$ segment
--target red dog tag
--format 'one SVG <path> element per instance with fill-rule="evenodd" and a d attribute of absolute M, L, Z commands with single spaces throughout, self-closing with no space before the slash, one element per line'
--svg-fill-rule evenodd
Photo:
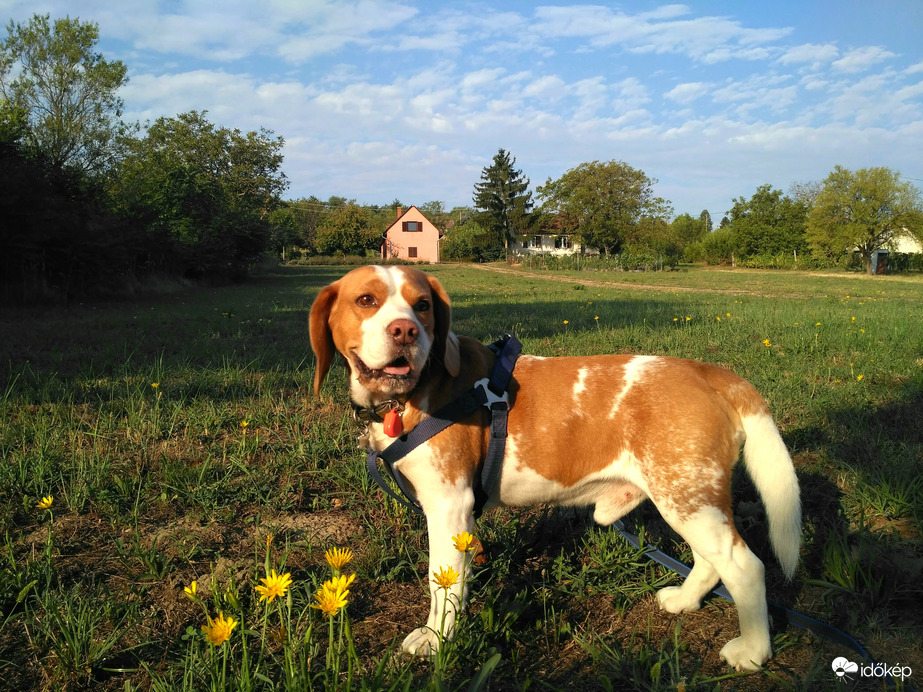
<path fill-rule="evenodd" d="M 384 416 L 383 422 L 384 432 L 387 436 L 394 438 L 400 437 L 403 431 L 403 426 L 401 416 L 399 410 L 395 408 L 388 411 Z"/>

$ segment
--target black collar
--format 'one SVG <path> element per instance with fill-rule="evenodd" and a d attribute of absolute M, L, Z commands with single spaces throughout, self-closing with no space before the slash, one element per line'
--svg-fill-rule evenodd
<path fill-rule="evenodd" d="M 380 423 L 384 421 L 383 414 L 390 410 L 394 409 L 403 410 L 404 403 L 396 399 L 391 399 L 371 407 L 364 407 L 352 401 L 351 404 L 354 419 L 368 423 L 373 422 Z"/>

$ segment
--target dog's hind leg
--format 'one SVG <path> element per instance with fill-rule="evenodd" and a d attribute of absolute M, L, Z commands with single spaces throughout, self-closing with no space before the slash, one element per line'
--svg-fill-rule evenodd
<path fill-rule="evenodd" d="M 694 612 L 700 608 L 702 599 L 717 585 L 719 578 L 717 570 L 706 560 L 693 550 L 694 561 L 692 570 L 680 586 L 671 586 L 660 589 L 656 594 L 661 608 L 671 613 Z"/>
<path fill-rule="evenodd" d="M 693 581 L 688 588 L 684 585 L 676 592 L 667 592 L 660 601 L 685 606 L 691 605 L 694 595 L 696 602 L 715 584 L 715 575 L 722 580 L 737 606 L 741 636 L 728 642 L 720 652 L 722 658 L 738 670 L 755 670 L 771 657 L 771 651 L 763 563 L 753 554 L 734 528 L 732 518 L 718 507 L 701 505 L 694 512 L 681 515 L 674 507 L 659 507 L 664 517 L 679 534 L 688 542 L 696 557 L 694 569 L 690 577 Z M 712 568 L 704 566 L 706 561 Z"/>

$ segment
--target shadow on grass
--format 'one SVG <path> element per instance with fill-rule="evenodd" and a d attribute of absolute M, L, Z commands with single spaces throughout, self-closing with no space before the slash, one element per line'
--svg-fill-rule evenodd
<path fill-rule="evenodd" d="M 52 307 L 0 309 L 0 396 L 25 391 L 32 404 L 51 403 L 72 396 L 74 404 L 108 395 L 113 381 L 124 381 L 128 387 L 173 378 L 175 386 L 159 388 L 164 403 L 200 397 L 229 402 L 248 395 L 257 384 L 241 374 L 284 373 L 297 376 L 291 385 L 302 389 L 314 363 L 308 339 L 308 312 L 318 290 L 349 271 L 342 267 L 277 267 L 242 284 L 174 290 L 167 294 L 144 295 L 131 299 Z M 453 291 L 453 310 L 459 333 L 486 340 L 525 327 L 529 339 L 555 339 L 568 330 L 560 316 L 586 301 L 587 291 L 558 294 L 552 303 L 537 293 L 534 300 L 507 305 L 502 301 L 465 305 L 475 292 Z M 679 312 L 675 302 L 648 299 L 605 302 L 608 338 L 589 344 L 595 351 L 631 350 L 631 343 L 612 343 L 613 336 L 643 324 L 647 315 Z"/>
<path fill-rule="evenodd" d="M 907 624 L 923 622 L 921 575 L 923 571 L 923 545 L 920 540 L 923 515 L 923 383 L 913 380 L 894 393 L 886 404 L 867 408 L 849 407 L 830 410 L 817 424 L 792 431 L 788 436 L 791 447 L 803 450 L 808 466 L 818 467 L 801 472 L 804 515 L 813 537 L 803 561 L 807 572 L 815 581 L 827 583 L 827 595 L 839 620 L 849 624 L 861 617 L 874 617 L 881 621 Z M 838 476 L 844 480 L 838 485 L 828 480 Z"/>

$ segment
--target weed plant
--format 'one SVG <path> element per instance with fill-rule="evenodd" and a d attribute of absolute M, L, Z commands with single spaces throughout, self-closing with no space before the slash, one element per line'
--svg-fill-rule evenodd
<path fill-rule="evenodd" d="M 738 631 L 735 608 L 717 598 L 685 617 L 660 613 L 651 595 L 677 579 L 581 510 L 540 508 L 491 512 L 476 527 L 483 549 L 464 576 L 473 596 L 453 639 L 433 661 L 409 660 L 398 654 L 402 636 L 427 619 L 428 582 L 425 526 L 368 482 L 348 411 L 345 369 L 336 367 L 319 400 L 310 395 L 314 366 L 307 339 L 307 314 L 314 294 L 345 267 L 284 267 L 249 284 L 183 291 L 133 301 L 0 311 L 0 673 L 7 689 L 185 690 L 432 689 L 834 689 L 838 683 L 829 663 L 844 651 L 800 630 L 775 626 L 774 657 L 759 674 L 735 675 L 719 662 L 716 651 Z M 805 546 L 796 580 L 786 584 L 768 549 L 761 505 L 743 473 L 734 479 L 735 518 L 744 537 L 766 564 L 770 598 L 848 630 L 881 660 L 923 671 L 921 591 L 923 500 L 923 278 L 740 271 L 622 272 L 614 276 L 434 265 L 453 300 L 455 331 L 487 341 L 514 331 L 530 353 L 549 356 L 607 353 L 653 353 L 701 359 L 725 365 L 754 382 L 768 400 L 797 463 L 805 510 Z M 644 505 L 627 519 L 647 540 L 688 561 L 689 549 Z M 352 549 L 348 570 L 324 557 L 336 547 Z"/>

